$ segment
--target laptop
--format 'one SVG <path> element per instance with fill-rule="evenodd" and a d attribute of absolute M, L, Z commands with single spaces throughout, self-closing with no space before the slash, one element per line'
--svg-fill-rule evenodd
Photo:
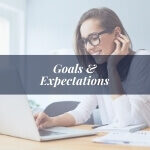
<path fill-rule="evenodd" d="M 47 129 L 38 130 L 34 119 L 32 110 L 30 109 L 26 94 L 21 95 L 17 95 L 15 94 L 16 92 L 23 93 L 23 89 L 20 78 L 19 74 L 16 70 L 12 69 L 0 69 L 0 77 L 1 75 L 0 82 L 0 103 L 1 101 L 0 108 L 0 134 L 8 135 L 17 137 L 27 139 L 38 141 L 43 141 L 60 139 L 76 137 L 84 136 L 93 135 L 97 133 L 97 131 L 91 130 L 92 131 L 85 130 L 75 129 L 67 127 L 55 127 Z M 8 93 L 6 96 L 5 92 L 7 93 L 8 90 L 10 94 L 11 93 L 12 93 L 10 96 Z"/>
<path fill-rule="evenodd" d="M 0 134 L 8 135 L 21 138 L 33 140 L 38 141 L 43 141 L 60 139 L 77 137 L 84 136 L 93 135 L 97 133 L 96 131 L 90 130 L 83 130 L 66 127 L 54 127 L 46 129 L 38 130 L 31 110 L 29 106 L 28 101 L 26 95 L 0 95 L 0 102 L 1 100 L 0 109 Z"/>

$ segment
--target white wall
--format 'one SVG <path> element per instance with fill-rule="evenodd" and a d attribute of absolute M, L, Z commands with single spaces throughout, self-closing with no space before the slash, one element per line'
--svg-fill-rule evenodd
<path fill-rule="evenodd" d="M 134 48 L 135 50 L 142 48 L 150 49 L 149 41 L 150 37 L 150 32 L 149 28 L 150 24 L 150 14 L 149 10 L 150 2 L 149 0 L 128 0 L 124 1 L 118 0 L 53 0 L 55 1 L 49 0 L 28 0 L 27 3 L 27 52 L 30 54 L 48 54 L 51 50 L 62 49 L 60 48 L 68 49 L 72 49 L 72 44 L 73 34 L 78 20 L 82 13 L 91 8 L 96 7 L 100 7 L 104 6 L 113 9 L 119 16 L 132 39 Z"/>
<path fill-rule="evenodd" d="M 10 27 L 10 54 L 24 54 L 25 48 L 25 27 L 26 9 L 26 0 L 0 0 L 0 16 L 7 19 L 9 21 Z"/>
<path fill-rule="evenodd" d="M 0 0 L 0 4 L 7 5 L 8 7 L 12 7 L 12 8 L 25 11 L 26 7 L 26 0 Z"/>

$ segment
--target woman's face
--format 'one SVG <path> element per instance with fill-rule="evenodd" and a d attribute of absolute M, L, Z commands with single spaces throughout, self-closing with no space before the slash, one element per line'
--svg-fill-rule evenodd
<path fill-rule="evenodd" d="M 114 32 L 110 33 L 105 33 L 98 36 L 100 42 L 96 43 L 96 46 L 91 44 L 89 41 L 90 40 L 85 40 L 87 41 L 85 45 L 84 45 L 87 52 L 91 55 L 92 55 L 95 60 L 97 64 L 101 64 L 107 61 L 107 57 L 108 59 L 109 55 L 111 55 L 115 48 L 115 42 L 114 44 L 115 37 L 115 33 Z M 89 19 L 82 23 L 80 30 L 81 36 L 82 39 L 92 39 L 95 33 L 99 33 L 105 30 L 100 26 L 100 21 L 97 19 Z M 94 41 L 94 40 L 95 39 L 91 40 Z M 104 56 L 105 55 L 107 56 Z"/>

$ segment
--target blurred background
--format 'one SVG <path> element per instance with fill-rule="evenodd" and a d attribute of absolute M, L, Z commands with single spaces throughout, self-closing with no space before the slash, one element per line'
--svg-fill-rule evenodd
<path fill-rule="evenodd" d="M 150 19 L 150 9 L 149 11 L 150 1 L 148 0 L 127 0 L 125 1 L 115 0 L 60 0 L 24 0 L 0 0 L 0 54 L 49 54 L 58 53 L 73 54 L 73 37 L 76 26 L 79 19 L 82 14 L 86 11 L 91 8 L 97 7 L 101 7 L 105 6 L 110 8 L 116 12 L 122 21 L 132 40 L 134 50 L 141 49 L 150 49 L 149 38 L 150 40 Z"/>
<path fill-rule="evenodd" d="M 17 54 L 39 54 L 43 55 L 52 54 L 74 54 L 73 47 L 73 37 L 76 26 L 79 19 L 82 14 L 89 9 L 96 7 L 106 7 L 110 8 L 116 12 L 122 21 L 127 31 L 130 36 L 133 43 L 133 50 L 142 49 L 150 49 L 150 43 L 149 45 L 150 35 L 150 10 L 149 8 L 150 4 L 150 0 L 128 0 L 124 1 L 116 0 L 0 0 L 0 55 L 8 54 L 12 55 Z M 32 96 L 36 99 L 43 107 L 53 100 L 65 99 L 61 96 L 56 96 L 43 96 L 42 98 L 39 96 Z M 81 96 L 73 99 L 82 100 Z M 72 99 L 71 95 L 66 98 Z"/>

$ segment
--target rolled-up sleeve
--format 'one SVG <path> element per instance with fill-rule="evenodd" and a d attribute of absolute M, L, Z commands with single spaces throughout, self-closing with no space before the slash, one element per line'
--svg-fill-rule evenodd
<path fill-rule="evenodd" d="M 94 95 L 86 95 L 84 99 L 85 100 L 82 100 L 79 104 L 74 110 L 67 112 L 67 113 L 71 114 L 74 118 L 76 122 L 76 124 L 80 124 L 84 123 L 89 119 L 91 115 L 93 110 L 95 109 L 98 104 L 97 101 L 97 97 Z"/>
<path fill-rule="evenodd" d="M 139 124 L 141 123 L 150 124 L 150 95 L 125 95 L 121 96 L 114 101 L 113 104 L 114 109 L 116 118 L 118 123 L 118 126 L 124 127 L 125 126 Z"/>

